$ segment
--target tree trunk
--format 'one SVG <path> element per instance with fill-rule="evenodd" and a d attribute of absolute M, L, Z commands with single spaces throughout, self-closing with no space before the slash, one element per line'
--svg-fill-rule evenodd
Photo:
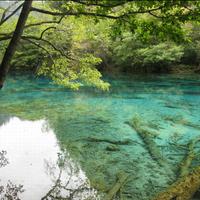
<path fill-rule="evenodd" d="M 20 38 L 23 32 L 25 24 L 29 14 L 33 0 L 25 0 L 24 3 L 23 7 L 18 20 L 16 27 L 11 40 L 5 52 L 0 68 L 0 89 L 2 88 L 4 83 L 5 79 L 10 67 L 10 63 L 16 50 L 16 48 L 20 40 Z"/>

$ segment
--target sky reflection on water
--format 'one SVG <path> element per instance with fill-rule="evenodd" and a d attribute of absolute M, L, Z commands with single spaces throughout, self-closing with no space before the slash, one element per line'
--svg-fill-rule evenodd
<path fill-rule="evenodd" d="M 38 200 L 46 194 L 51 188 L 55 183 L 55 182 L 59 176 L 60 181 L 63 182 L 69 181 L 68 189 L 76 190 L 76 188 L 83 184 L 87 183 L 87 179 L 83 171 L 77 168 L 71 159 L 67 159 L 68 164 L 62 169 L 62 174 L 61 174 L 61 169 L 58 165 L 58 159 L 61 154 L 58 142 L 52 130 L 45 128 L 45 120 L 33 121 L 29 121 L 21 120 L 18 118 L 14 117 L 0 127 L 0 147 L 7 152 L 6 157 L 9 163 L 6 167 L 0 168 L 0 175 L 1 185 L 6 185 L 8 180 L 17 185 L 23 185 L 24 192 L 20 195 L 22 199 L 27 200 Z"/>

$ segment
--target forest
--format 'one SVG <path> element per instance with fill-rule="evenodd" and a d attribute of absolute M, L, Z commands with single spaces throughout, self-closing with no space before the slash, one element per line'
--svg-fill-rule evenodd
<path fill-rule="evenodd" d="M 1 9 L 2 16 L 0 25 L 1 25 L 0 37 L 1 45 L 1 60 L 5 56 L 6 64 L 12 66 L 13 71 L 29 71 L 34 74 L 47 76 L 56 83 L 64 85 L 69 88 L 78 89 L 81 83 L 90 85 L 106 90 L 109 85 L 101 81 L 101 72 L 152 73 L 199 73 L 200 52 L 199 37 L 200 39 L 199 26 L 199 1 L 130 1 L 123 0 L 115 1 L 75 1 L 54 1 L 34 2 L 28 1 L 29 5 L 30 13 L 21 13 L 22 22 L 15 39 L 14 35 L 15 27 L 19 17 L 23 2 L 15 3 L 15 8 Z M 9 42 L 12 37 L 14 39 L 11 48 L 13 51 L 5 55 L 5 50 L 8 46 Z M 6 76 L 7 72 L 4 72 L 4 62 L 2 61 L 1 70 L 1 77 Z M 12 58 L 7 58 L 13 54 Z"/>
<path fill-rule="evenodd" d="M 180 0 L 46 0 L 39 1 L 28 0 L 12 0 L 8 1 L 0 1 L 0 200 L 157 200 L 200 200 L 200 116 L 200 1 Z"/>

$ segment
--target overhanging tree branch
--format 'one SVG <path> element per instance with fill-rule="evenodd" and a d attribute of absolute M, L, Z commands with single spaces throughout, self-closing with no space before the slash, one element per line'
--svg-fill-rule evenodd
<path fill-rule="evenodd" d="M 83 0 L 70 0 L 73 2 L 81 4 L 87 6 L 96 6 L 106 8 L 113 8 L 119 6 L 121 6 L 125 4 L 130 2 L 134 2 L 134 0 L 126 0 L 118 2 L 116 1 L 112 1 L 107 4 L 98 3 L 98 1 L 94 2 L 93 1 L 91 2 L 86 2 Z"/>
<path fill-rule="evenodd" d="M 72 61 L 72 58 L 66 55 L 62 50 L 58 48 L 52 43 L 46 39 L 43 38 L 44 34 L 49 30 L 52 29 L 56 29 L 56 27 L 49 27 L 45 29 L 41 32 L 41 33 L 39 37 L 29 35 L 21 36 L 21 39 L 28 41 L 34 44 L 35 46 L 36 44 L 37 43 L 33 42 L 33 40 L 40 41 L 49 45 L 50 46 L 61 55 L 67 58 L 67 59 L 71 59 Z M 1 36 L 0 41 L 4 40 L 8 40 L 12 38 L 12 36 L 10 35 L 6 36 L 6 35 L 2 37 Z M 39 43 L 38 46 L 39 48 Z M 41 44 L 40 47 L 41 49 Z"/>
<path fill-rule="evenodd" d="M 113 19 L 122 19 L 128 16 L 140 14 L 152 14 L 153 11 L 158 11 L 164 8 L 166 6 L 164 5 L 154 8 L 145 10 L 140 10 L 130 11 L 126 13 L 119 15 L 113 15 L 100 13 L 94 12 L 89 12 L 85 11 L 77 12 L 68 11 L 64 12 L 58 12 L 42 9 L 34 7 L 31 8 L 31 11 L 36 12 L 37 12 L 48 15 L 57 16 L 88 16 L 99 17 Z M 156 17 L 155 15 L 154 17 Z"/>
<path fill-rule="evenodd" d="M 51 29 L 56 29 L 56 27 L 49 27 L 47 28 L 42 31 L 39 39 L 42 39 L 44 34 L 46 34 L 44 33 Z"/>
<path fill-rule="evenodd" d="M 53 23 L 57 24 L 61 23 L 62 19 L 66 16 L 64 15 L 62 16 L 61 17 L 58 21 L 53 20 L 51 21 L 44 21 L 36 23 L 26 25 L 25 28 L 34 27 L 32 26 L 37 26 L 45 24 L 53 24 Z"/>
<path fill-rule="evenodd" d="M 33 40 L 40 41 L 49 45 L 50 46 L 61 55 L 64 57 L 68 58 L 66 59 L 71 59 L 72 61 L 72 58 L 66 55 L 62 50 L 58 48 L 52 43 L 46 39 L 39 37 L 40 38 L 33 36 L 23 36 L 20 38 L 25 39 L 29 39 Z"/>
<path fill-rule="evenodd" d="M 0 37 L 0 41 L 4 41 L 9 40 L 12 38 L 12 35 L 2 35 L 4 36 Z"/>
<path fill-rule="evenodd" d="M 17 23 L 14 33 L 10 42 L 7 48 L 1 63 L 0 68 L 0 88 L 2 88 L 4 83 L 5 79 L 10 67 L 10 63 L 13 57 L 19 41 L 21 36 L 23 32 L 24 27 L 29 14 L 30 10 L 33 0 L 25 0 L 24 4 Z"/>
<path fill-rule="evenodd" d="M 26 37 L 22 37 L 22 39 L 28 42 L 41 49 L 46 52 L 48 56 L 51 60 L 51 61 L 53 64 L 54 66 L 55 64 L 54 60 L 50 52 L 43 46 L 41 44 L 31 40 L 32 39 L 30 39 Z M 38 69 L 39 68 L 37 68 L 36 73 Z"/>
<path fill-rule="evenodd" d="M 22 36 L 22 39 L 27 39 L 31 40 L 30 39 L 44 42 L 45 43 L 52 47 L 55 51 L 59 52 L 60 54 L 68 59 L 70 58 L 63 52 L 63 51 L 58 48 L 52 43 L 46 39 L 43 38 L 44 34 L 49 30 L 52 29 L 56 29 L 56 27 L 49 27 L 45 29 L 41 32 L 40 37 L 30 36 Z"/>
<path fill-rule="evenodd" d="M 25 29 L 35 26 L 39 26 L 45 24 L 57 24 L 61 23 L 62 19 L 66 16 L 61 16 L 61 18 L 57 21 L 44 21 L 36 23 L 25 25 L 24 29 Z M 15 32 L 11 32 L 9 33 L 0 33 L 0 37 L 1 35 L 0 40 L 1 41 L 7 40 L 12 38 L 12 34 Z"/>
<path fill-rule="evenodd" d="M 103 14 L 88 12 L 69 12 L 71 11 L 63 12 L 57 12 L 41 9 L 34 7 L 33 8 L 32 6 L 31 11 L 36 12 L 38 12 L 44 14 L 55 16 L 79 16 L 83 15 L 88 16 L 93 16 L 104 17 L 112 19 L 117 19 L 121 16 L 116 16 Z"/>

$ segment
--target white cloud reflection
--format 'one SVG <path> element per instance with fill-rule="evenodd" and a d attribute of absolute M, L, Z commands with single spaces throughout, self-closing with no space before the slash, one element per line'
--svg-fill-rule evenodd
<path fill-rule="evenodd" d="M 23 121 L 15 117 L 0 127 L 0 149 L 7 151 L 7 156 L 9 163 L 6 167 L 0 169 L 0 184 L 6 184 L 9 180 L 15 184 L 20 184 L 24 186 L 25 192 L 20 195 L 22 200 L 38 200 L 46 194 L 52 187 L 55 183 L 56 180 L 61 174 L 60 181 L 67 180 L 67 184 L 66 182 L 65 185 L 68 189 L 65 191 L 60 192 L 60 195 L 67 191 L 66 195 L 69 195 L 71 190 L 78 188 L 82 185 L 89 187 L 86 176 L 82 170 L 73 169 L 75 165 L 72 160 L 68 156 L 66 164 L 61 173 L 60 168 L 56 164 L 58 160 L 58 153 L 61 153 L 58 143 L 57 139 L 55 135 L 51 129 L 44 129 L 44 124 L 47 123 L 43 120 L 35 121 Z M 91 193 L 95 193 L 94 191 Z"/>

